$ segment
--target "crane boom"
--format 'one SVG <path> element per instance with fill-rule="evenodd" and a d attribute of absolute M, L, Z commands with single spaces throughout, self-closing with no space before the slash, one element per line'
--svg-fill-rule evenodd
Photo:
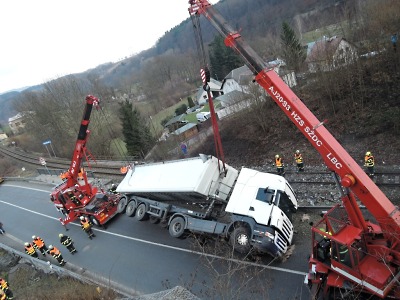
<path fill-rule="evenodd" d="M 312 267 L 308 279 L 313 283 L 328 282 L 323 291 L 328 292 L 330 287 L 344 288 L 347 280 L 353 282 L 355 289 L 365 290 L 369 293 L 382 297 L 389 295 L 400 296 L 400 288 L 398 282 L 400 275 L 400 213 L 399 208 L 394 205 L 332 135 L 303 102 L 284 82 L 258 55 L 250 46 L 245 43 L 239 32 L 233 30 L 215 8 L 206 0 L 189 0 L 189 13 L 191 17 L 202 15 L 206 17 L 220 34 L 224 37 L 226 46 L 230 47 L 244 59 L 245 63 L 255 76 L 255 81 L 267 92 L 280 108 L 302 133 L 320 154 L 328 168 L 334 172 L 341 189 L 343 205 L 346 211 L 346 216 L 339 218 L 336 210 L 324 217 L 323 222 L 330 234 L 324 236 L 332 241 L 332 251 L 336 243 L 345 247 L 354 256 L 351 261 L 352 268 L 333 258 L 329 260 L 329 268 L 316 258 L 319 243 L 313 239 L 313 255 L 310 260 Z M 357 200 L 362 202 L 375 219 L 379 226 L 365 219 L 359 206 Z M 312 228 L 313 237 L 317 234 L 325 234 L 317 228 Z M 357 248 L 361 241 L 363 246 Z M 379 275 L 375 272 L 379 268 Z"/>

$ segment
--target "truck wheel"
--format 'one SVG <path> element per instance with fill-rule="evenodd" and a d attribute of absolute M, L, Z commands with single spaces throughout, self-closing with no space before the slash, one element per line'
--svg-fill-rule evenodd
<path fill-rule="evenodd" d="M 126 209 L 127 203 L 127 199 L 125 197 L 121 197 L 119 201 L 117 207 L 117 212 L 120 213 L 124 213 Z"/>
<path fill-rule="evenodd" d="M 243 227 L 239 227 L 234 229 L 234 230 L 230 236 L 230 242 L 236 252 L 244 254 L 249 252 L 251 247 L 250 244 L 250 236 L 247 228 Z"/>
<path fill-rule="evenodd" d="M 126 212 L 125 212 L 128 217 L 131 217 L 135 215 L 136 207 L 136 203 L 135 201 L 131 201 L 127 204 L 126 208 Z"/>
<path fill-rule="evenodd" d="M 185 220 L 181 217 L 175 217 L 171 222 L 169 226 L 169 232 L 172 237 L 176 238 L 180 238 L 184 234 L 185 228 Z"/>
<path fill-rule="evenodd" d="M 138 221 L 143 221 L 147 219 L 148 218 L 148 214 L 146 212 L 146 205 L 143 203 L 142 203 L 137 207 L 136 212 L 136 217 Z"/>

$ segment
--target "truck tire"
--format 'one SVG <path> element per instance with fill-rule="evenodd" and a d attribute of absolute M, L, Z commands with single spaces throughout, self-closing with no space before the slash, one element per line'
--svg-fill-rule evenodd
<path fill-rule="evenodd" d="M 148 218 L 148 214 L 145 212 L 147 211 L 146 206 L 144 203 L 142 203 L 137 207 L 136 212 L 136 219 L 139 221 L 143 221 L 147 219 Z"/>
<path fill-rule="evenodd" d="M 235 228 L 230 236 L 230 243 L 233 247 L 236 252 L 240 253 L 245 254 L 249 252 L 251 248 L 250 243 L 250 235 L 248 229 L 245 227 L 242 226 Z"/>
<path fill-rule="evenodd" d="M 126 210 L 127 203 L 127 199 L 125 197 L 121 197 L 118 203 L 117 208 L 117 212 L 120 213 L 124 213 Z"/>
<path fill-rule="evenodd" d="M 184 234 L 185 228 L 185 222 L 184 218 L 180 217 L 175 217 L 171 222 L 169 226 L 169 232 L 172 237 L 176 238 L 180 238 Z"/>
<path fill-rule="evenodd" d="M 135 215 L 136 207 L 136 203 L 135 201 L 130 201 L 127 205 L 126 207 L 126 211 L 125 212 L 128 217 L 131 217 Z"/>

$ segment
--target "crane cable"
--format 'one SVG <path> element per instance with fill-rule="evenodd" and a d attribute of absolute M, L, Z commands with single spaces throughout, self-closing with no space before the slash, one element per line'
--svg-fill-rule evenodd
<path fill-rule="evenodd" d="M 192 21 L 195 38 L 196 43 L 196 47 L 199 59 L 201 60 L 202 66 L 200 73 L 204 84 L 203 88 L 206 92 L 209 100 L 209 104 L 211 116 L 212 125 L 214 134 L 214 140 L 216 155 L 218 161 L 222 160 L 222 170 L 226 173 L 225 161 L 223 149 L 217 121 L 213 103 L 212 95 L 208 83 L 210 79 L 210 73 L 207 62 L 206 54 L 203 41 L 200 23 L 200 19 L 198 14 L 191 14 L 189 13 Z"/>

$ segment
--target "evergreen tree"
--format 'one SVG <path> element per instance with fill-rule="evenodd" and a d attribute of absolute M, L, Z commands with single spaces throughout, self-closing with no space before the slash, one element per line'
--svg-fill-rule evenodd
<path fill-rule="evenodd" d="M 188 103 L 188 107 L 191 108 L 195 106 L 194 102 L 192 98 L 193 97 L 188 96 L 190 97 L 187 97 Z"/>
<path fill-rule="evenodd" d="M 282 22 L 282 31 L 280 36 L 281 38 L 282 52 L 283 58 L 289 68 L 293 68 L 295 71 L 299 71 L 303 62 L 305 61 L 306 57 L 306 51 L 302 46 L 294 31 L 287 22 Z"/>
<path fill-rule="evenodd" d="M 240 58 L 231 48 L 227 47 L 224 43 L 224 38 L 218 34 L 214 39 L 212 43 L 210 44 L 209 53 L 211 69 L 211 77 L 212 77 L 218 80 L 221 80 L 234 69 L 235 69 L 243 65 L 243 63 Z"/>
<path fill-rule="evenodd" d="M 187 109 L 187 105 L 184 103 L 185 104 L 181 104 L 178 108 L 175 109 L 175 115 L 178 116 L 185 113 Z"/>
<path fill-rule="evenodd" d="M 149 151 L 154 143 L 153 139 L 150 133 L 150 130 L 142 118 L 138 110 L 127 100 L 124 103 L 120 104 L 120 112 L 122 123 L 122 130 L 128 154 L 134 156 L 141 156 Z"/>

